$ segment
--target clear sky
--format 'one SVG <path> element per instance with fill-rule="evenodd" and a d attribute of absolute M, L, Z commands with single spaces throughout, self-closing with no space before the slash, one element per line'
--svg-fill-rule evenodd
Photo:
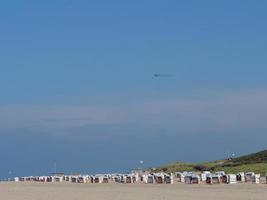
<path fill-rule="evenodd" d="M 92 173 L 114 171 L 125 171 L 140 166 L 139 161 L 144 160 L 144 167 L 153 167 L 173 161 L 204 161 L 226 157 L 229 151 L 239 155 L 259 150 L 266 149 L 267 131 L 267 2 L 263 0 L 169 0 L 48 0 L 44 1 L 28 0 L 0 1 L 0 172 L 0 177 L 46 174 L 52 171 L 55 161 L 60 171 Z M 153 77 L 155 73 L 169 74 L 171 76 Z"/>

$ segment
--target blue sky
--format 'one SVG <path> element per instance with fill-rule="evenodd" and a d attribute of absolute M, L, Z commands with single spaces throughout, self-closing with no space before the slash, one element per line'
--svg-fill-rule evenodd
<path fill-rule="evenodd" d="M 224 158 L 229 150 L 239 155 L 266 148 L 267 92 L 267 25 L 267 1 L 237 0 L 189 0 L 177 1 L 165 0 L 105 1 L 60 0 L 34 1 L 25 1 L 0 2 L 0 156 L 1 160 L 0 177 L 7 177 L 10 171 L 14 175 L 47 174 L 53 170 L 53 163 L 57 162 L 59 170 L 67 172 L 88 172 L 125 171 L 139 166 L 139 160 L 144 160 L 144 167 L 152 167 L 174 161 L 203 161 Z M 171 74 L 167 77 L 153 77 L 154 73 Z"/>

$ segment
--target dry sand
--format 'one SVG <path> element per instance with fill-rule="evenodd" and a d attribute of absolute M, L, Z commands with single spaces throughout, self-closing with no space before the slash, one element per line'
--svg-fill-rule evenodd
<path fill-rule="evenodd" d="M 183 184 L 165 185 L 156 185 L 134 184 L 127 185 L 125 184 L 82 184 L 60 183 L 43 184 L 41 183 L 0 183 L 0 199 L 3 200 L 82 200 L 149 200 L 177 200 L 175 199 L 184 200 L 237 200 L 267 200 L 267 184 L 254 185 L 252 184 L 222 185 L 215 185 L 211 186 L 207 185 L 187 185 Z"/>

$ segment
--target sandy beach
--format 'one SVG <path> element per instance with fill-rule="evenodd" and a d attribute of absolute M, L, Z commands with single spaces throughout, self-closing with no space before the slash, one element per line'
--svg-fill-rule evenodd
<path fill-rule="evenodd" d="M 102 200 L 148 200 L 146 199 L 155 200 L 171 200 L 175 199 L 184 200 L 214 200 L 212 199 L 221 200 L 266 200 L 267 196 L 267 185 L 265 184 L 256 185 L 250 184 L 222 185 L 187 185 L 183 184 L 165 185 L 156 185 L 134 184 L 127 185 L 125 184 L 80 184 L 58 183 L 53 184 L 44 183 L 46 184 L 38 183 L 0 183 L 0 199 L 7 200 L 74 200 L 79 199 Z"/>

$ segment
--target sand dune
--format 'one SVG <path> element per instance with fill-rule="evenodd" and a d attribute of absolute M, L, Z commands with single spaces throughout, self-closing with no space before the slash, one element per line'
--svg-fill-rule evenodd
<path fill-rule="evenodd" d="M 214 200 L 212 199 L 221 200 L 267 200 L 267 185 L 265 184 L 256 185 L 250 184 L 224 185 L 215 185 L 211 186 L 207 185 L 187 185 L 183 184 L 165 185 L 157 185 L 133 184 L 129 185 L 119 184 L 80 184 L 58 183 L 54 184 L 30 183 L 0 183 L 0 199 L 3 200 L 74 200 L 79 199 L 102 200 L 171 200 L 175 199 L 184 200 Z"/>

